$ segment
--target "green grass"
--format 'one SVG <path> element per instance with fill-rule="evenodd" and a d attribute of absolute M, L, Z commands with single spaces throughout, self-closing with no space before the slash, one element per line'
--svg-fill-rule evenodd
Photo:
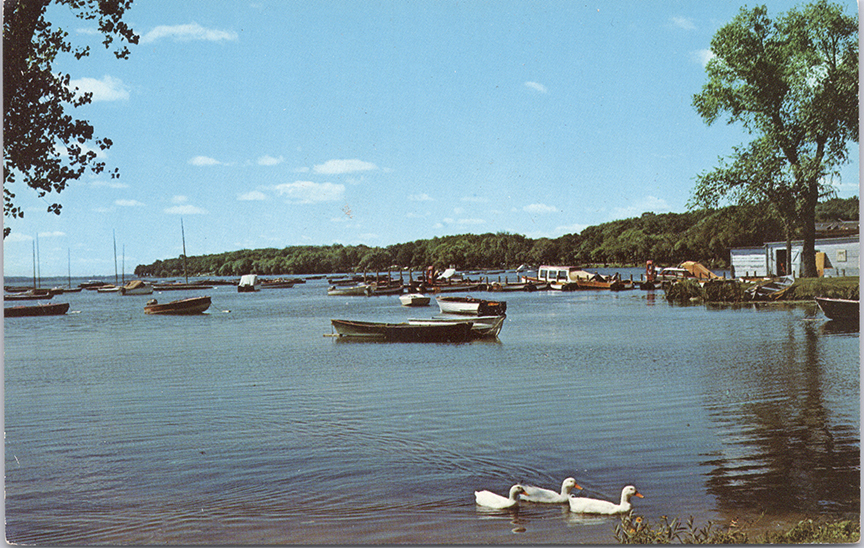
<path fill-rule="evenodd" d="M 751 535 L 746 526 L 740 527 L 734 523 L 723 528 L 709 521 L 705 526 L 697 526 L 691 516 L 687 522 L 662 516 L 657 523 L 652 524 L 646 519 L 631 512 L 621 517 L 620 523 L 615 528 L 615 538 L 621 544 L 815 544 L 845 544 L 858 543 L 860 539 L 860 522 L 848 520 L 820 522 L 809 519 L 800 521 L 786 531 L 776 532 L 765 532 Z"/>

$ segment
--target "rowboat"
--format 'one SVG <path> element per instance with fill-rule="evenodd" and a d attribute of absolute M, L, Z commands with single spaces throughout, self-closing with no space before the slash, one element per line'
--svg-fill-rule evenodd
<path fill-rule="evenodd" d="M 207 296 L 195 297 L 173 301 L 166 304 L 160 304 L 154 299 L 150 300 L 144 308 L 145 314 L 155 314 L 186 315 L 199 314 L 208 309 L 211 303 L 211 297 Z"/>
<path fill-rule="evenodd" d="M 472 322 L 449 322 L 430 325 L 414 325 L 407 323 L 385 323 L 332 319 L 331 323 L 340 338 L 347 338 L 361 340 L 392 342 L 465 342 L 471 337 Z"/>
<path fill-rule="evenodd" d="M 67 303 L 52 303 L 50 304 L 23 305 L 8 307 L 4 308 L 4 317 L 10 317 L 46 316 L 66 314 L 71 304 Z"/>
<path fill-rule="evenodd" d="M 506 315 L 492 316 L 462 317 L 458 317 L 443 315 L 427 318 L 410 318 L 407 320 L 410 325 L 436 325 L 455 322 L 470 323 L 472 327 L 471 334 L 471 338 L 493 338 L 498 336 L 503 326 Z"/>
<path fill-rule="evenodd" d="M 442 314 L 462 314 L 478 316 L 494 316 L 506 314 L 506 302 L 502 301 L 489 301 L 468 296 L 464 297 L 448 296 L 439 296 L 435 298 Z"/>
<path fill-rule="evenodd" d="M 840 299 L 816 297 L 815 300 L 822 311 L 829 319 L 837 321 L 848 322 L 859 322 L 859 300 Z"/>
<path fill-rule="evenodd" d="M 257 275 L 253 274 L 242 275 L 237 287 L 238 292 L 255 292 L 259 290 L 259 283 Z"/>
<path fill-rule="evenodd" d="M 398 296 L 402 306 L 428 306 L 431 300 L 431 297 L 418 293 L 411 293 Z"/>

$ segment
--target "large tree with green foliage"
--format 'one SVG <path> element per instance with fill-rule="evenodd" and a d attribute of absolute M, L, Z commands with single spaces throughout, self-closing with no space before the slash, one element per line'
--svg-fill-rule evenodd
<path fill-rule="evenodd" d="M 4 0 L 3 12 L 4 194 L 4 216 L 23 217 L 23 209 L 15 203 L 14 183 L 19 180 L 36 191 L 40 198 L 51 192 L 61 192 L 70 180 L 76 180 L 88 170 L 98 174 L 106 168 L 104 162 L 97 161 L 96 148 L 104 150 L 112 145 L 111 139 L 94 137 L 94 127 L 85 120 L 74 119 L 67 110 L 90 103 L 93 93 L 79 93 L 77 88 L 70 87 L 70 74 L 55 73 L 52 66 L 59 53 L 71 53 L 77 60 L 89 55 L 89 46 L 73 48 L 67 40 L 68 32 L 54 27 L 45 17 L 48 6 L 53 3 L 67 6 L 82 20 L 95 21 L 106 48 L 110 48 L 115 38 L 135 45 L 139 38 L 122 19 L 133 0 Z M 113 51 L 118 60 L 129 56 L 128 46 L 122 44 Z M 61 205 L 53 202 L 46 210 L 60 215 Z M 110 176 L 117 177 L 120 173 L 115 169 Z M 11 228 L 4 227 L 4 238 Z"/>
<path fill-rule="evenodd" d="M 806 6 L 794 9 L 772 21 L 765 7 L 743 8 L 733 21 L 719 29 L 711 41 L 712 58 L 706 66 L 708 81 L 694 98 L 694 107 L 709 125 L 726 113 L 728 123 L 740 123 L 756 137 L 751 145 L 734 149 L 730 164 L 723 163 L 715 172 L 699 176 L 695 198 L 703 204 L 728 193 L 747 198 L 760 196 L 772 203 L 781 218 L 795 219 L 798 233 L 803 240 L 802 276 L 815 277 L 815 210 L 819 199 L 830 193 L 829 177 L 848 161 L 848 141 L 858 141 L 858 23 L 856 17 L 845 15 L 841 7 L 822 0 Z"/>

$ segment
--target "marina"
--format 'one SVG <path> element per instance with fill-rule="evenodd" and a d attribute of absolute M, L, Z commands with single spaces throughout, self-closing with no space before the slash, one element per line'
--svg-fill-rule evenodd
<path fill-rule="evenodd" d="M 792 524 L 804 517 L 859 516 L 859 345 L 857 328 L 828 320 L 813 303 L 738 307 L 676 306 L 664 301 L 661 291 L 541 291 L 508 293 L 506 318 L 498 336 L 461 343 L 342 344 L 326 336 L 333 317 L 402 324 L 418 317 L 418 309 L 402 306 L 397 296 L 366 298 L 327 296 L 328 281 L 319 278 L 286 290 L 241 294 L 230 284 L 207 291 L 213 302 L 206 312 L 185 317 L 143 314 L 148 296 L 121 296 L 87 291 L 67 296 L 71 310 L 63 316 L 5 319 L 6 515 L 9 542 L 51 544 L 514 543 L 612 543 L 617 517 L 586 516 L 555 505 L 523 503 L 518 511 L 486 511 L 475 504 L 474 490 L 505 494 L 518 481 L 558 490 L 564 477 L 575 477 L 585 497 L 617 502 L 623 486 L 634 485 L 645 498 L 633 499 L 636 513 L 655 522 L 662 515 L 719 523 Z M 195 297 L 200 291 L 156 293 L 159 301 Z M 492 300 L 501 293 L 479 292 L 471 296 Z"/>

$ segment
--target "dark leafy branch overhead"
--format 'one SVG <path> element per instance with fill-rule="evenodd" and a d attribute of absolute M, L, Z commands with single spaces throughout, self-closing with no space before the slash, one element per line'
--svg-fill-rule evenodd
<path fill-rule="evenodd" d="M 124 13 L 131 6 L 132 0 L 5 0 L 4 4 L 3 53 L 4 149 L 4 217 L 21 218 L 25 212 L 15 201 L 17 189 L 14 185 L 19 182 L 34 190 L 40 199 L 53 192 L 60 193 L 70 181 L 78 180 L 87 170 L 97 174 L 106 170 L 105 163 L 97 160 L 96 149 L 105 150 L 114 144 L 108 137 L 97 137 L 91 123 L 71 116 L 68 111 L 91 102 L 93 93 L 82 93 L 70 87 L 71 75 L 55 72 L 52 65 L 60 54 L 71 54 L 78 60 L 90 54 L 89 46 L 73 47 L 65 30 L 53 26 L 45 17 L 48 6 L 53 3 L 70 8 L 79 19 L 95 22 L 103 37 L 103 45 L 119 59 L 126 59 L 130 53 L 127 44 L 136 44 L 139 38 L 123 20 Z M 56 202 L 49 204 L 46 211 L 60 215 L 62 205 Z M 120 175 L 116 168 L 110 172 L 112 179 Z M 5 227 L 4 238 L 11 228 Z"/>

